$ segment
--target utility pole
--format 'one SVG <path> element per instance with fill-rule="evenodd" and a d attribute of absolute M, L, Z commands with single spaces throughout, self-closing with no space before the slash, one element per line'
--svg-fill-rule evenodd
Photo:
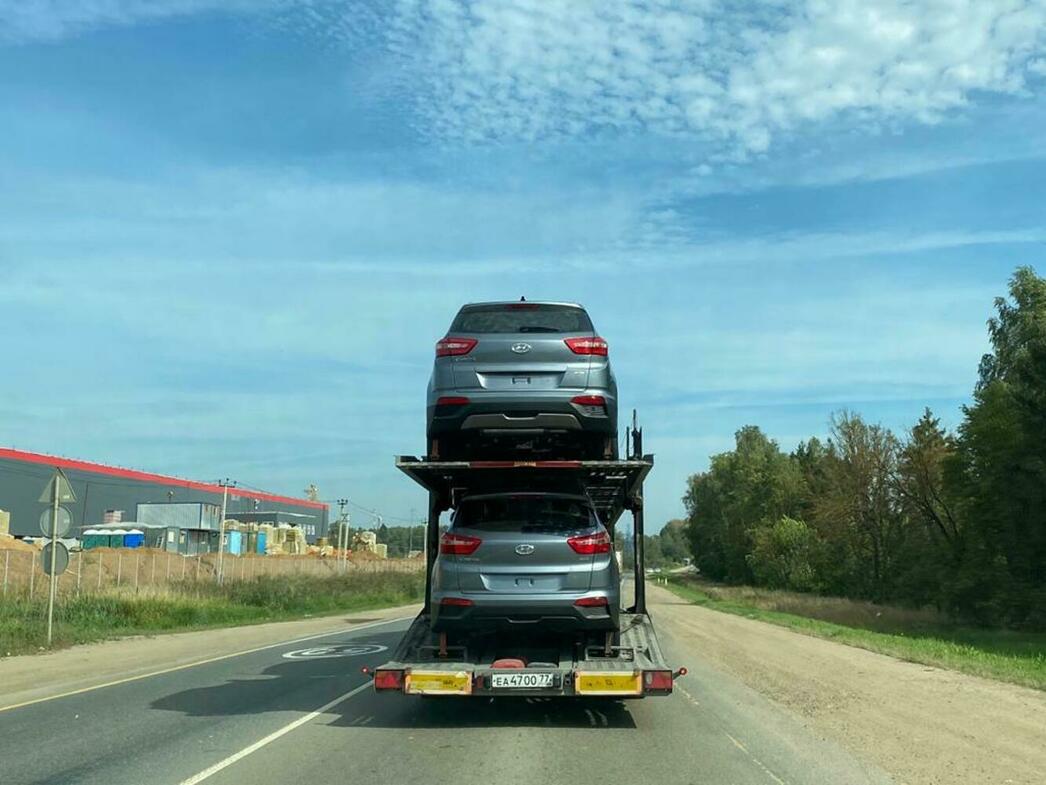
<path fill-rule="evenodd" d="M 235 487 L 237 483 L 227 478 L 224 480 L 219 480 L 218 484 L 223 488 L 223 498 L 221 512 L 219 544 L 219 549 L 218 566 L 216 578 L 220 585 L 223 581 L 223 567 L 224 545 L 225 521 L 227 513 L 228 491 L 230 487 Z"/>
<path fill-rule="evenodd" d="M 346 553 L 348 541 L 347 526 L 347 515 L 345 509 L 349 499 L 342 498 L 337 500 L 340 510 L 338 526 L 338 542 L 339 552 L 338 557 L 342 564 L 342 569 L 344 572 L 346 557 Z"/>
<path fill-rule="evenodd" d="M 410 522 L 408 532 L 408 550 L 406 556 L 409 559 L 413 549 L 412 545 L 413 531 L 415 524 L 416 509 L 411 507 L 410 514 Z"/>

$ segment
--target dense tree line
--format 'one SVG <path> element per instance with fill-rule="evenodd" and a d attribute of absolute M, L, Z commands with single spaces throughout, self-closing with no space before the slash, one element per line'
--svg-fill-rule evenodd
<path fill-rule="evenodd" d="M 756 426 L 746 426 L 736 433 L 735 449 L 712 457 L 709 471 L 691 476 L 684 500 L 688 513 L 686 529 L 695 565 L 711 579 L 883 601 L 936 606 L 964 619 L 1046 629 L 1046 280 L 1021 267 L 1011 280 L 1009 299 L 999 298 L 988 324 L 992 351 L 982 359 L 975 391 L 956 433 L 947 432 L 929 408 L 907 433 L 900 436 L 847 410 L 833 416 L 827 441 L 811 438 L 786 454 Z"/>

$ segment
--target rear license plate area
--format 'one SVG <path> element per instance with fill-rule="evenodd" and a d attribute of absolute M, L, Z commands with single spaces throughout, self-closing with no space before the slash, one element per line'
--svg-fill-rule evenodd
<path fill-rule="evenodd" d="M 508 691 L 521 690 L 552 689 L 559 686 L 559 675 L 552 673 L 531 672 L 522 669 L 510 672 L 491 673 L 490 682 L 491 689 Z"/>

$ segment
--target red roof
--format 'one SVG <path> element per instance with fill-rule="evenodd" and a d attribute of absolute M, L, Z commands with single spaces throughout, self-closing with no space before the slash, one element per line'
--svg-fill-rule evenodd
<path fill-rule="evenodd" d="M 222 486 L 212 483 L 200 482 L 84 461 L 0 447 L 0 459 L 7 459 L 121 478 L 204 491 L 219 494 L 223 492 Z M 231 488 L 230 494 L 235 496 L 327 510 L 330 505 L 321 502 L 238 488 Z"/>

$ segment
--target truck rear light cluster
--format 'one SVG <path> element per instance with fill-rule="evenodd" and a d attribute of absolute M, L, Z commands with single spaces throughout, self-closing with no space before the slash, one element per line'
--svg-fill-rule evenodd
<path fill-rule="evenodd" d="M 445 532 L 440 539 L 440 553 L 448 555 L 470 555 L 477 550 L 482 542 L 480 538 L 464 535 L 457 534 L 450 532 Z"/>
<path fill-rule="evenodd" d="M 608 607 L 609 603 L 607 597 L 584 597 L 575 601 L 574 605 L 580 607 Z"/>
<path fill-rule="evenodd" d="M 673 687 L 673 673 L 669 670 L 647 670 L 643 672 L 643 683 L 645 691 L 663 691 L 670 692 Z"/>
<path fill-rule="evenodd" d="M 453 337 L 447 336 L 436 343 L 436 357 L 455 356 L 467 355 L 478 343 L 477 339 L 464 337 Z"/>
<path fill-rule="evenodd" d="M 567 543 L 574 551 L 580 554 L 586 555 L 608 553 L 611 548 L 611 540 L 607 531 L 602 531 L 592 535 L 578 536 L 568 538 Z"/>
<path fill-rule="evenodd" d="M 608 344 L 602 337 L 596 337 L 577 337 L 564 339 L 565 343 L 574 354 L 583 355 L 589 355 L 608 356 Z"/>
<path fill-rule="evenodd" d="M 387 670 L 379 669 L 374 672 L 374 685 L 376 690 L 402 690 L 404 681 L 404 670 L 390 669 Z"/>

